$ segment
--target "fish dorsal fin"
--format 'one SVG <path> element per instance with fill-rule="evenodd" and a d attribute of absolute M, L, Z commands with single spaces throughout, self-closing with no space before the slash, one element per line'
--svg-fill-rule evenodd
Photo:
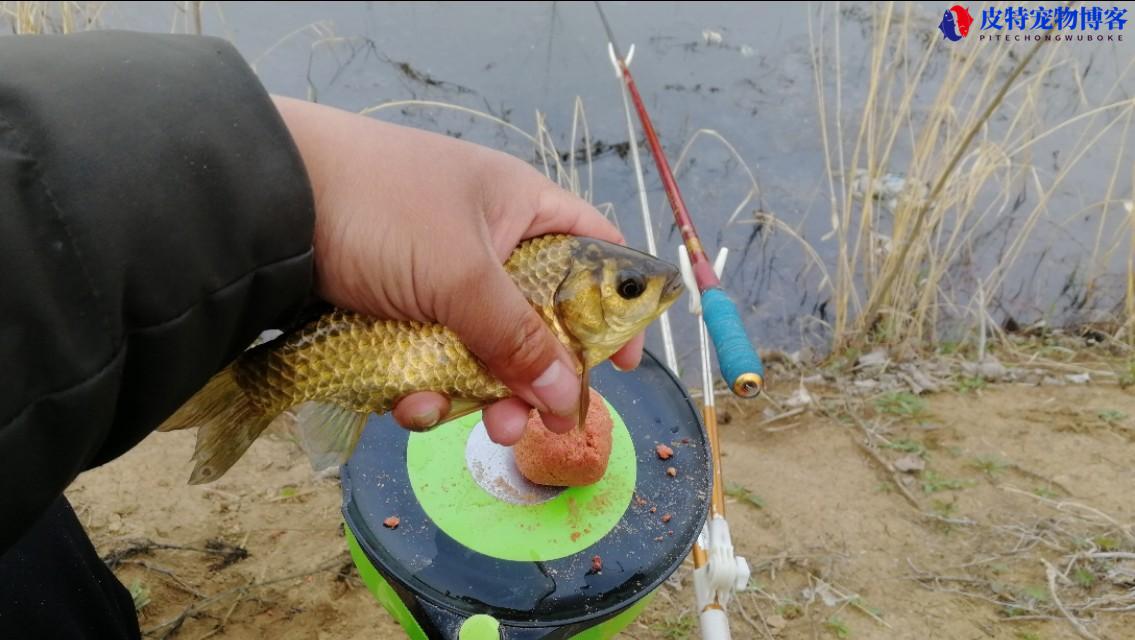
<path fill-rule="evenodd" d="M 314 470 L 318 471 L 344 463 L 351 455 L 362 433 L 368 414 L 357 412 L 333 403 L 323 402 L 308 402 L 295 407 L 292 412 L 296 416 L 291 428 L 300 446 L 308 456 Z"/>

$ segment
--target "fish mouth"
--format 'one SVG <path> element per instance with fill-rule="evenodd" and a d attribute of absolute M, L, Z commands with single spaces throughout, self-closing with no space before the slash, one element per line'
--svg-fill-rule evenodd
<path fill-rule="evenodd" d="M 667 304 L 671 303 L 684 291 L 685 285 L 680 273 L 676 268 L 670 273 L 669 273 L 663 287 L 661 295 L 661 300 Z"/>

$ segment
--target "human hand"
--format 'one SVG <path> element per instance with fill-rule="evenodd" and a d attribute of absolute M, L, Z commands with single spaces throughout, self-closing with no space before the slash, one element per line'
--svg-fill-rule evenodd
<path fill-rule="evenodd" d="M 316 199 L 315 247 L 316 293 L 337 306 L 381 318 L 441 323 L 455 332 L 472 352 L 516 395 L 485 408 L 484 421 L 491 439 L 505 445 L 521 439 L 530 407 L 538 408 L 548 428 L 561 433 L 575 426 L 580 386 L 573 360 L 503 270 L 503 262 L 521 240 L 549 233 L 568 233 L 622 243 L 621 233 L 589 204 L 559 187 L 529 165 L 510 155 L 444 136 L 390 124 L 313 103 L 278 97 L 273 98 L 304 159 Z M 409 429 L 433 427 L 449 411 L 449 399 L 435 392 L 418 392 L 401 399 L 394 409 L 394 419 Z M 639 335 L 611 358 L 621 370 L 636 367 L 641 357 L 643 338 Z"/>

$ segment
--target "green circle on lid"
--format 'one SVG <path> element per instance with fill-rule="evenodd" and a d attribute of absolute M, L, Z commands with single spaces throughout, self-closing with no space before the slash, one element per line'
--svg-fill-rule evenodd
<path fill-rule="evenodd" d="M 467 618 L 460 628 L 458 636 L 458 640 L 500 640 L 499 621 L 491 616 L 484 614 L 477 614 Z"/>
<path fill-rule="evenodd" d="M 613 421 L 612 450 L 606 472 L 601 480 L 593 485 L 567 488 L 554 498 L 538 504 L 522 505 L 500 500 L 480 487 L 467 467 L 465 455 L 467 442 L 473 429 L 481 420 L 480 412 L 459 418 L 428 432 L 410 434 L 407 449 L 408 476 L 416 497 L 426 513 L 440 529 L 461 544 L 479 553 L 499 559 L 515 561 L 546 561 L 573 555 L 597 542 L 619 523 L 632 498 L 636 479 L 637 465 L 632 439 L 621 416 L 607 403 Z"/>

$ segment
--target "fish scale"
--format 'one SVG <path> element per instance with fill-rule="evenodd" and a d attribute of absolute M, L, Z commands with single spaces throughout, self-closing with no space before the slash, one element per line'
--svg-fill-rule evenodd
<path fill-rule="evenodd" d="M 420 390 L 443 393 L 452 400 L 451 418 L 511 395 L 511 391 L 490 373 L 452 331 L 440 325 L 406 321 L 381 320 L 338 308 L 272 341 L 250 349 L 214 378 L 159 428 L 165 431 L 199 426 L 192 483 L 214 481 L 235 462 L 275 416 L 290 410 L 296 415 L 297 438 L 317 467 L 344 460 L 351 452 L 369 412 L 387 413 L 401 397 Z M 585 369 L 606 358 L 658 316 L 680 293 L 680 277 L 673 266 L 637 251 L 596 240 L 554 234 L 525 241 L 516 248 L 504 265 L 512 280 L 563 345 L 576 352 Z M 635 295 L 625 297 L 620 282 L 634 284 Z M 490 304 L 471 299 L 468 304 Z"/>

